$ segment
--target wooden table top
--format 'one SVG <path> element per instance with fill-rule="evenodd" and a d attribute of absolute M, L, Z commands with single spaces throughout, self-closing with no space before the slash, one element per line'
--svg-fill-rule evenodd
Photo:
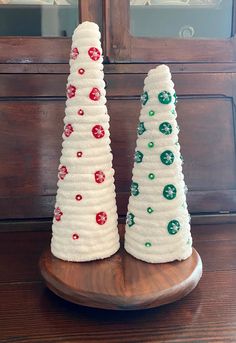
<path fill-rule="evenodd" d="M 0 343 L 25 342 L 29 343 L 40 342 L 45 343 L 52 342 L 59 343 L 82 342 L 125 342 L 129 343 L 154 342 L 176 342 L 180 343 L 189 342 L 236 342 L 236 229 L 235 224 L 220 224 L 218 225 L 197 225 L 192 228 L 195 247 L 200 254 L 203 261 L 203 276 L 197 288 L 185 298 L 175 303 L 158 308 L 149 310 L 128 312 L 92 309 L 72 304 L 57 297 L 46 288 L 39 274 L 38 265 L 39 256 L 50 241 L 50 232 L 46 231 L 4 232 L 0 233 L 0 249 L 1 253 L 0 274 Z"/>

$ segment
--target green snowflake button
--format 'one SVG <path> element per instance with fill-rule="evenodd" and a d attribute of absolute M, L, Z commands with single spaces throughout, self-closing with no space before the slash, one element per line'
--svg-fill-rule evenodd
<path fill-rule="evenodd" d="M 170 103 L 171 103 L 172 99 L 172 97 L 170 93 L 171 92 L 165 91 L 163 91 L 158 94 L 158 99 L 160 102 L 161 103 L 166 105 Z"/>
<path fill-rule="evenodd" d="M 166 135 L 168 135 L 172 133 L 172 126 L 171 124 L 167 122 L 162 122 L 164 123 L 160 124 L 159 128 L 160 132 Z"/>
<path fill-rule="evenodd" d="M 146 105 L 146 104 L 149 99 L 148 93 L 146 92 L 144 92 L 141 96 L 141 98 L 140 99 L 142 104 L 145 105 Z"/>
<path fill-rule="evenodd" d="M 126 222 L 129 227 L 132 227 L 135 223 L 134 219 L 135 217 L 133 213 L 128 213 L 127 215 Z"/>
<path fill-rule="evenodd" d="M 138 135 L 142 135 L 146 130 L 146 129 L 143 122 L 140 122 L 138 126 L 137 131 Z"/>
<path fill-rule="evenodd" d="M 179 221 L 175 220 L 173 220 L 169 222 L 167 227 L 168 231 L 169 234 L 174 235 L 180 230 L 180 225 Z"/>
<path fill-rule="evenodd" d="M 175 100 L 174 103 L 174 105 L 176 105 L 178 101 L 178 97 L 177 96 L 175 92 L 173 96 Z"/>
<path fill-rule="evenodd" d="M 141 163 L 143 159 L 143 155 L 144 156 L 142 152 L 138 151 L 136 151 L 134 157 L 134 161 L 137 163 Z"/>
<path fill-rule="evenodd" d="M 175 186 L 171 184 L 169 184 L 165 186 L 163 190 L 163 196 L 168 200 L 172 200 L 176 197 L 177 191 Z"/>
<path fill-rule="evenodd" d="M 174 157 L 175 159 L 173 152 L 169 150 L 167 150 L 163 152 L 160 156 L 161 162 L 166 165 L 171 165 L 174 161 Z"/>
<path fill-rule="evenodd" d="M 134 182 L 132 182 L 131 187 L 131 193 L 134 197 L 135 196 L 139 195 L 139 187 L 138 183 Z"/>

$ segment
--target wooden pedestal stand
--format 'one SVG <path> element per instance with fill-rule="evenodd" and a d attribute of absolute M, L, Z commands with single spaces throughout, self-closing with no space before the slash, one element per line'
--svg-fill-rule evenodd
<path fill-rule="evenodd" d="M 159 306 L 165 304 L 170 303 L 182 298 L 194 289 L 200 280 L 202 273 L 202 264 L 201 259 L 196 250 L 193 249 L 193 255 L 184 261 L 161 264 L 152 264 L 146 263 L 134 258 L 128 254 L 122 249 L 113 256 L 107 259 L 89 262 L 84 262 L 76 263 L 63 261 L 53 256 L 48 248 L 42 255 L 40 261 L 40 267 L 41 273 L 48 287 L 59 296 L 74 303 L 90 307 L 118 310 L 128 310 L 145 309 Z"/>

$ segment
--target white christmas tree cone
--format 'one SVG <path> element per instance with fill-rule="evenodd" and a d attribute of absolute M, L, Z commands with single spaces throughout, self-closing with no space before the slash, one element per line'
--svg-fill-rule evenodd
<path fill-rule="evenodd" d="M 117 225 L 117 211 L 115 198 L 114 173 L 112 166 L 112 156 L 110 147 L 109 126 L 109 117 L 107 113 L 106 103 L 102 53 L 99 28 L 95 23 L 85 22 L 77 27 L 72 38 L 72 48 L 70 58 L 70 74 L 68 78 L 66 107 L 64 120 L 65 126 L 63 136 L 62 153 L 59 166 L 58 185 L 52 230 L 53 234 L 51 244 L 51 252 L 58 258 L 69 261 L 87 261 L 109 257 L 119 249 L 119 239 Z"/>
<path fill-rule="evenodd" d="M 131 189 L 131 195 L 129 200 L 125 238 L 125 250 L 135 257 L 146 262 L 157 263 L 169 262 L 175 260 L 184 260 L 192 254 L 192 240 L 190 230 L 190 219 L 186 202 L 186 188 L 182 171 L 182 161 L 178 139 L 179 130 L 176 120 L 177 115 L 175 110 L 176 96 L 169 68 L 164 64 L 149 71 L 148 75 L 145 80 L 144 92 L 141 98 L 142 106 L 138 128 Z"/>

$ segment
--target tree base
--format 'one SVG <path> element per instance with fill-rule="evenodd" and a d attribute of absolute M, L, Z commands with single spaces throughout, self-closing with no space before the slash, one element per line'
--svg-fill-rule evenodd
<path fill-rule="evenodd" d="M 192 291 L 198 283 L 202 274 L 202 264 L 200 256 L 194 248 L 191 257 L 183 261 L 158 264 L 150 264 L 136 259 L 127 253 L 122 249 L 110 258 L 89 262 L 79 262 L 79 263 L 63 261 L 53 256 L 49 248 L 42 255 L 40 259 L 40 271 L 49 289 L 59 296 L 69 301 L 80 305 L 104 309 L 121 310 L 134 310 L 151 308 L 160 306 L 180 299 Z"/>

